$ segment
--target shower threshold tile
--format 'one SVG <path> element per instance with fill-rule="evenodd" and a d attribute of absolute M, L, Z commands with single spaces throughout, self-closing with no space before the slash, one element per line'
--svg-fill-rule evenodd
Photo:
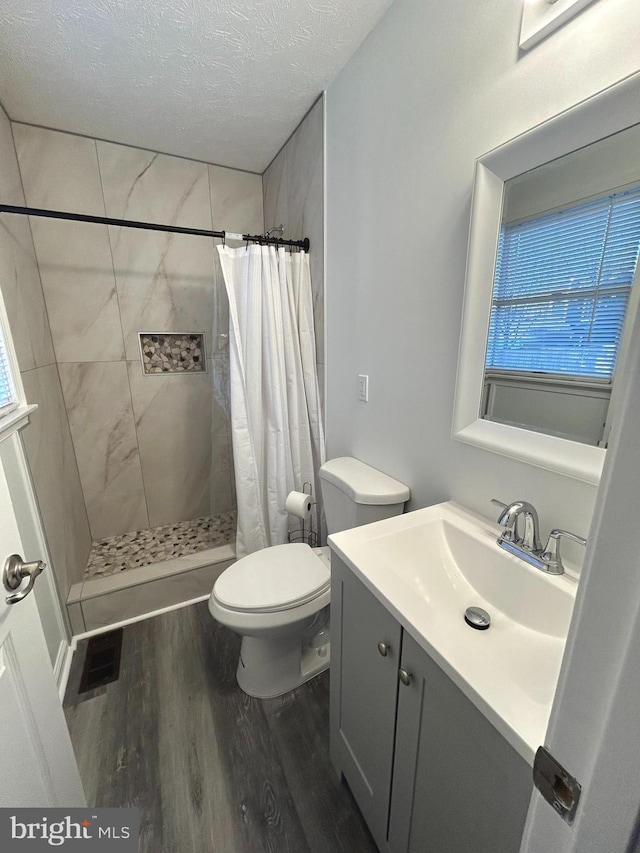
<path fill-rule="evenodd" d="M 85 578 L 82 588 L 82 601 L 112 593 L 121 590 L 151 583 L 178 575 L 185 577 L 190 573 L 208 565 L 229 565 L 235 561 L 235 544 L 232 542 L 195 553 L 138 567 L 134 570 L 115 573 L 108 575 Z"/>
<path fill-rule="evenodd" d="M 99 540 L 93 543 L 84 575 L 84 580 L 103 578 L 129 570 L 194 554 L 222 545 L 229 544 L 235 539 L 236 517 L 235 512 L 229 512 L 211 517 L 205 517 L 169 525 L 141 530 Z"/>

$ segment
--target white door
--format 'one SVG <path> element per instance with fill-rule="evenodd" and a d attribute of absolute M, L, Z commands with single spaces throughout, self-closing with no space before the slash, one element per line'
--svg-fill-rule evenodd
<path fill-rule="evenodd" d="M 8 593 L 0 583 L 0 807 L 64 807 L 85 806 L 86 802 L 55 682 L 34 596 L 30 594 L 17 604 L 5 604 Z M 0 573 L 8 556 L 23 552 L 4 470 L 0 464 Z"/>
<path fill-rule="evenodd" d="M 640 849 L 640 351 L 640 319 L 635 323 L 621 379 L 619 414 L 612 433 L 592 523 L 586 557 L 545 745 L 570 775 L 583 786 L 573 826 L 565 823 L 536 791 L 533 795 L 520 853 L 629 853 Z"/>

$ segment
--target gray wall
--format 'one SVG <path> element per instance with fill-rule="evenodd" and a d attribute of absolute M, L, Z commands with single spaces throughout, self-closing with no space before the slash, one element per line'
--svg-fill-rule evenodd
<path fill-rule="evenodd" d="M 230 446 L 227 340 L 218 333 L 227 332 L 228 308 L 218 258 L 211 239 L 34 218 L 31 224 L 53 341 L 92 537 L 96 539 L 230 510 L 235 505 Z M 28 205 L 110 217 L 143 220 L 209 229 L 257 232 L 263 227 L 261 176 L 133 148 L 14 123 L 16 146 Z M 142 373 L 137 333 L 147 331 L 205 333 L 208 373 L 147 376 Z"/>
<path fill-rule="evenodd" d="M 474 162 L 483 153 L 640 68 L 637 40 L 640 12 L 636 0 L 597 2 L 525 55 L 517 51 L 522 2 L 457 0 L 436 4 L 415 0 L 397 0 L 327 92 L 327 272 L 328 377 L 327 426 L 328 456 L 351 453 L 411 485 L 413 508 L 452 498 L 491 517 L 490 497 L 530 499 L 539 507 L 544 530 L 555 525 L 587 534 L 597 488 L 451 440 L 451 431 Z M 357 373 L 370 374 L 370 403 L 357 402 Z"/>
<path fill-rule="evenodd" d="M 81 580 L 91 541 L 81 487 L 62 393 L 29 223 L 26 218 L 5 215 L 0 222 L 0 281 L 27 400 L 39 406 L 22 433 L 58 587 L 64 601 L 72 584 Z M 9 119 L 0 107 L 0 197 L 6 204 L 25 205 L 24 197 Z"/>
<path fill-rule="evenodd" d="M 310 238 L 310 264 L 316 344 L 317 363 L 321 396 L 324 397 L 324 367 L 325 363 L 324 338 L 324 101 L 320 98 L 263 174 L 264 210 L 264 231 L 280 224 L 284 225 L 284 235 L 290 240 Z"/>

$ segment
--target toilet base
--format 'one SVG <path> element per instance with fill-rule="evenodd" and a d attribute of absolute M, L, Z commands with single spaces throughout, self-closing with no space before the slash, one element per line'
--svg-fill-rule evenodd
<path fill-rule="evenodd" d="M 330 642 L 315 648 L 307 646 L 301 651 L 300 636 L 267 638 L 261 637 L 243 636 L 236 676 L 238 684 L 244 692 L 253 697 L 263 699 L 279 696 L 299 686 L 327 669 L 330 664 Z"/>

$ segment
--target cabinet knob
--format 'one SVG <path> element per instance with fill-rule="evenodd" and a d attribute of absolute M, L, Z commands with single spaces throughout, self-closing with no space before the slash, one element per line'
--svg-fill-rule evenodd
<path fill-rule="evenodd" d="M 377 646 L 379 652 L 381 656 L 386 657 L 391 649 L 390 643 L 379 642 Z"/>
<path fill-rule="evenodd" d="M 408 686 L 411 682 L 412 674 L 404 669 L 400 668 L 399 671 L 399 676 L 400 680 L 404 685 Z"/>

